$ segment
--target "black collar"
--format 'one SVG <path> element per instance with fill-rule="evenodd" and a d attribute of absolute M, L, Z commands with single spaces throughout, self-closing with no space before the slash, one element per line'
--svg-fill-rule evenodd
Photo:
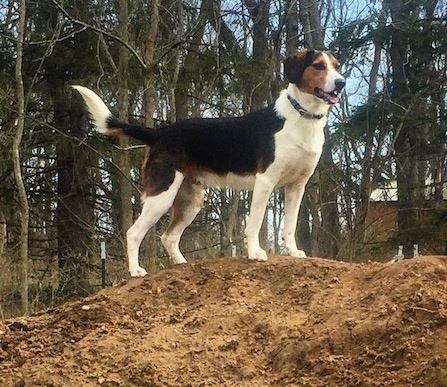
<path fill-rule="evenodd" d="M 290 94 L 287 94 L 287 97 L 294 109 L 298 111 L 304 118 L 310 119 L 314 119 L 318 120 L 324 117 L 324 114 L 314 114 L 305 109 L 299 104 L 297 100 L 293 98 Z"/>

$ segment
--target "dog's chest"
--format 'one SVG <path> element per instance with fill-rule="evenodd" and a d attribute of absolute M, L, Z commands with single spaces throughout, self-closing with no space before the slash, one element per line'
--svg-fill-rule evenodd
<path fill-rule="evenodd" d="M 308 179 L 312 175 L 321 155 L 324 142 L 324 130 L 325 120 L 314 121 L 301 118 L 292 122 L 285 122 L 284 128 L 275 135 L 275 157 L 274 161 L 267 172 L 277 176 L 279 186 L 293 182 L 297 182 Z"/>

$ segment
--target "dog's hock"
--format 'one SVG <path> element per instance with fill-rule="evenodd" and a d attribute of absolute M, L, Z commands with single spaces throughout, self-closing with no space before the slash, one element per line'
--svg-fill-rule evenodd
<path fill-rule="evenodd" d="M 161 241 L 163 245 L 168 253 L 171 259 L 174 264 L 183 264 L 187 263 L 187 261 L 182 254 L 179 248 L 179 244 L 181 233 L 180 235 L 176 234 L 170 234 L 165 232 L 161 237 Z"/>

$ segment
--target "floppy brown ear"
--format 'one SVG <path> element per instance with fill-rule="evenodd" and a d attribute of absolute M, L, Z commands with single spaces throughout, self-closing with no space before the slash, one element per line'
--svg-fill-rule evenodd
<path fill-rule="evenodd" d="M 301 80 L 304 71 L 314 60 L 315 50 L 301 50 L 303 51 L 298 51 L 294 54 L 288 57 L 284 61 L 284 71 L 286 79 L 291 83 L 298 84 Z"/>

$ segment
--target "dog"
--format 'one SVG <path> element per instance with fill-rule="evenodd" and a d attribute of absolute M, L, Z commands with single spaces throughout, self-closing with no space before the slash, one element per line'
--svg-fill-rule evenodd
<path fill-rule="evenodd" d="M 250 213 L 245 230 L 248 258 L 264 262 L 268 259 L 267 254 L 260 246 L 259 233 L 270 194 L 276 188 L 285 187 L 285 215 L 283 238 L 289 255 L 295 257 L 306 257 L 305 253 L 297 247 L 295 235 L 299 210 L 306 184 L 313 173 L 321 156 L 324 139 L 324 130 L 331 106 L 338 103 L 346 82 L 340 71 L 340 64 L 334 55 L 328 51 L 300 50 L 284 59 L 284 75 L 289 84 L 280 94 L 273 105 L 240 117 L 200 118 L 179 121 L 159 129 L 148 128 L 121 122 L 113 115 L 99 96 L 89 89 L 82 86 L 73 86 L 82 96 L 95 126 L 101 134 L 116 136 L 125 135 L 148 145 L 151 150 L 142 172 L 143 206 L 141 214 L 127 232 L 127 249 L 130 276 L 141 277 L 148 273 L 138 262 L 139 247 L 148 230 L 155 225 L 162 215 L 172 208 L 170 224 L 160 239 L 175 264 L 187 263 L 179 248 L 180 239 L 186 227 L 190 225 L 202 207 L 205 187 L 229 187 L 253 190 Z"/>

